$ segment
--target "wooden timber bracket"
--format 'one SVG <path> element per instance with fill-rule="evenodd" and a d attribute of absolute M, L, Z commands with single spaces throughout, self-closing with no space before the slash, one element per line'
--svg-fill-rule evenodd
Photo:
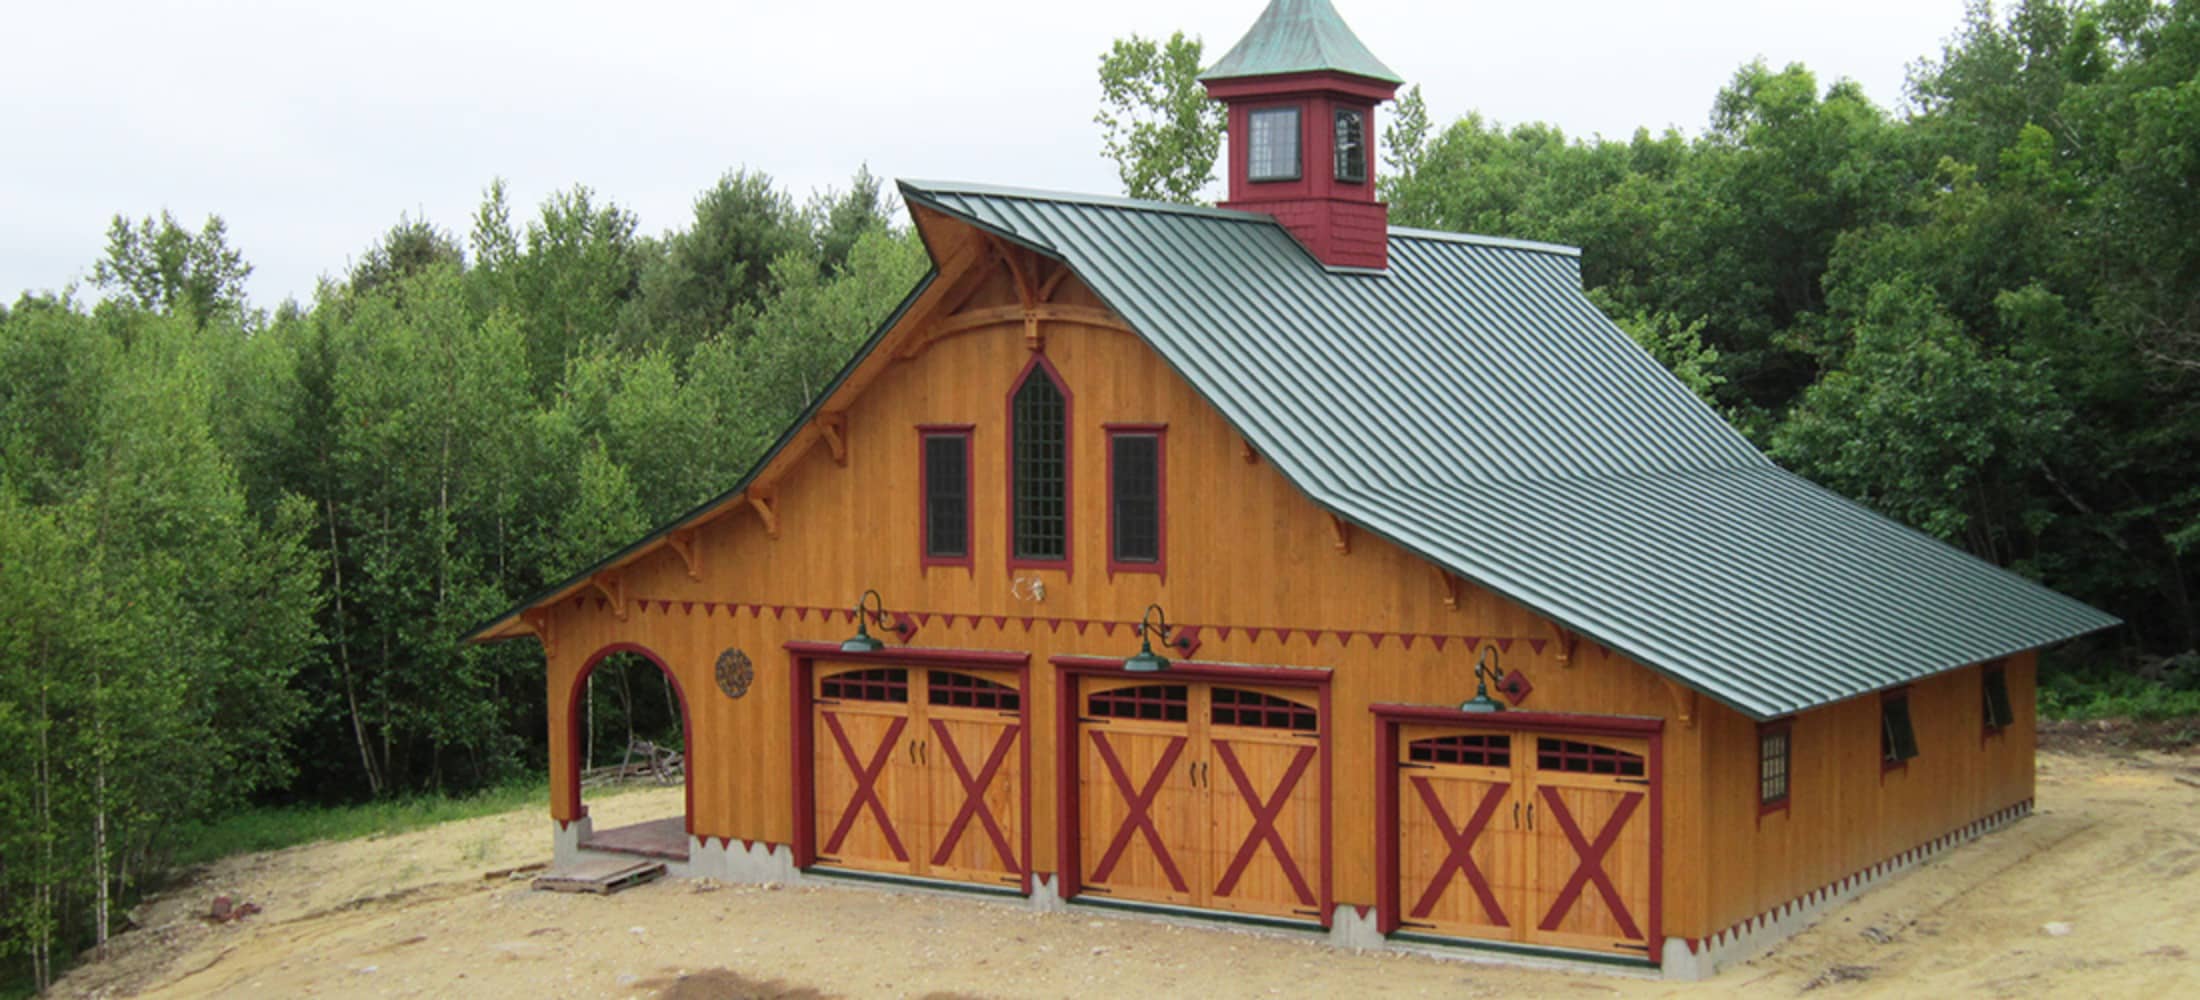
<path fill-rule="evenodd" d="M 1676 721 L 1689 728 L 1694 728 L 1696 723 L 1697 691 L 1670 678 L 1659 676 L 1673 702 Z"/>
<path fill-rule="evenodd" d="M 847 450 L 846 439 L 847 419 L 845 411 L 832 411 L 821 413 L 816 419 L 816 424 L 834 462 L 843 468 L 847 463 Z"/>
<path fill-rule="evenodd" d="M 693 581 L 701 582 L 702 578 L 702 555 L 697 538 L 698 530 L 694 526 L 672 531 L 667 539 L 669 547 L 682 558 L 688 577 Z"/>
<path fill-rule="evenodd" d="M 535 608 L 522 612 L 521 618 L 532 630 L 543 648 L 546 660 L 555 659 L 555 644 L 550 613 L 547 609 Z"/>
<path fill-rule="evenodd" d="M 623 575 L 613 571 L 607 571 L 590 576 L 589 585 L 608 600 L 616 618 L 624 622 L 628 617 L 624 599 Z"/>
<path fill-rule="evenodd" d="M 1578 646 L 1579 635 L 1554 621 L 1549 621 L 1556 638 L 1555 657 L 1558 665 L 1562 668 L 1570 668 L 1573 664 L 1572 657 Z"/>
<path fill-rule="evenodd" d="M 780 525 L 775 508 L 776 493 L 774 488 L 767 486 L 752 486 L 747 493 L 747 500 L 752 509 L 758 514 L 764 525 L 767 537 L 776 540 L 780 534 Z"/>
<path fill-rule="evenodd" d="M 1459 579 L 1443 567 L 1431 564 L 1436 571 L 1444 605 L 1447 609 L 1456 610 L 1459 606 L 1460 594 Z"/>
<path fill-rule="evenodd" d="M 1341 555 L 1346 555 L 1350 554 L 1351 530 L 1351 525 L 1340 516 L 1332 512 L 1328 516 L 1333 538 L 1333 545 L 1337 553 Z"/>

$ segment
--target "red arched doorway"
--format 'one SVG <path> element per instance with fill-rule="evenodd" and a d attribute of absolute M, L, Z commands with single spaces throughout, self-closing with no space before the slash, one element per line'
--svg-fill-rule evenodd
<path fill-rule="evenodd" d="M 591 655 L 574 679 L 567 694 L 564 763 L 557 780 L 564 784 L 581 817 L 589 816 L 581 785 L 584 750 L 587 743 L 589 680 L 599 667 L 621 654 L 630 654 L 655 666 L 667 682 L 676 704 L 681 736 L 684 795 L 683 815 L 601 830 L 592 830 L 579 846 L 585 850 L 632 854 L 683 861 L 688 857 L 688 838 L 693 832 L 696 757 L 693 752 L 695 739 L 688 699 L 676 673 L 655 652 L 634 642 L 608 644 Z"/>

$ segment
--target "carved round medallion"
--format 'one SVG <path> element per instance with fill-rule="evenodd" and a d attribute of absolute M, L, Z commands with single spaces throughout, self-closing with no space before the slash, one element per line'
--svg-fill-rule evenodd
<path fill-rule="evenodd" d="M 754 679 L 754 669 L 751 660 L 739 649 L 729 648 L 716 660 L 715 672 L 717 684 L 728 697 L 738 699 L 746 694 Z"/>

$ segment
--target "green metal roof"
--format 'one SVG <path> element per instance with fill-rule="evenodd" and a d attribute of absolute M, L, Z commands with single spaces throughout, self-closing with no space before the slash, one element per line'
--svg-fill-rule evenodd
<path fill-rule="evenodd" d="M 1777 717 L 2116 625 L 2117 619 L 1897 524 L 1776 467 L 1599 312 L 1581 292 L 1577 253 L 1566 247 L 1391 229 L 1387 273 L 1342 273 L 1322 267 L 1269 216 L 981 186 L 904 182 L 903 196 L 1064 261 L 1275 466 L 1321 507 L 1758 719 Z"/>
<path fill-rule="evenodd" d="M 1347 25 L 1328 0 L 1273 0 L 1248 32 L 1220 61 L 1200 75 L 1201 81 L 1326 71 L 1345 73 L 1396 84 L 1404 82 L 1368 50 Z"/>

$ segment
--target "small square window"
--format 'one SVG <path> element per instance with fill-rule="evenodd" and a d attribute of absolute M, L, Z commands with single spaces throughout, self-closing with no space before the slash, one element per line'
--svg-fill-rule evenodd
<path fill-rule="evenodd" d="M 1774 811 L 1787 807 L 1790 792 L 1792 731 L 1788 720 L 1762 724 L 1759 729 L 1760 761 L 1760 804 L 1762 812 Z"/>
<path fill-rule="evenodd" d="M 1295 107 L 1255 109 L 1248 114 L 1248 162 L 1247 178 L 1252 181 L 1296 180 L 1301 176 L 1300 157 L 1300 124 L 1299 109 Z"/>
<path fill-rule="evenodd" d="M 1337 181 L 1352 183 L 1363 183 L 1367 175 L 1367 151 L 1365 141 L 1365 113 L 1357 109 L 1339 109 L 1334 114 L 1334 170 Z"/>
<path fill-rule="evenodd" d="M 1902 766 L 1909 760 L 1919 755 L 1906 692 L 1886 696 L 1882 703 L 1882 766 L 1889 769 Z"/>
<path fill-rule="evenodd" d="M 2007 684 L 2005 669 L 1999 665 L 1985 668 L 1983 675 L 1983 728 L 1986 733 L 1996 733 L 2009 726 L 2015 720 Z"/>

